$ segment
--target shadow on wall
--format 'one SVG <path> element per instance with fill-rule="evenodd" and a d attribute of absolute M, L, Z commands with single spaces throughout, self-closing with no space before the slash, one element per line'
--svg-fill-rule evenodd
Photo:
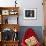
<path fill-rule="evenodd" d="M 42 43 L 43 42 L 43 38 L 42 34 L 43 36 L 42 31 L 42 26 L 21 26 L 20 29 L 19 35 L 20 43 L 22 39 L 25 32 L 28 28 L 32 28 L 37 34 L 37 36 L 40 42 Z"/>

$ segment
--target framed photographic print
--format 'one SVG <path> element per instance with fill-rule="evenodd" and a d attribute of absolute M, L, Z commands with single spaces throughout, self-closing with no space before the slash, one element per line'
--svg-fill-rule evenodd
<path fill-rule="evenodd" d="M 9 15 L 9 10 L 2 10 L 2 15 Z"/>
<path fill-rule="evenodd" d="M 24 9 L 24 19 L 36 19 L 36 9 Z"/>

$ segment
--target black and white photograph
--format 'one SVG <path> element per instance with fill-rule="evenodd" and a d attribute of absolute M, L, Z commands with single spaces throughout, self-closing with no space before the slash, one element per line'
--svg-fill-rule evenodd
<path fill-rule="evenodd" d="M 28 9 L 30 10 L 26 9 L 23 11 L 25 11 L 24 14 L 24 19 L 36 19 L 36 9 Z"/>

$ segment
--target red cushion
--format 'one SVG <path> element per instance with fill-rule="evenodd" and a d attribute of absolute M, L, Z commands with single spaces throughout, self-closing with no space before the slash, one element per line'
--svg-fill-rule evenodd
<path fill-rule="evenodd" d="M 26 46 L 25 39 L 29 39 L 27 38 L 34 36 L 36 37 L 37 36 L 33 29 L 32 28 L 28 28 L 25 33 L 23 38 L 22 39 L 22 43 L 21 41 L 22 46 Z M 37 45 L 36 44 L 36 46 L 37 46 Z"/>

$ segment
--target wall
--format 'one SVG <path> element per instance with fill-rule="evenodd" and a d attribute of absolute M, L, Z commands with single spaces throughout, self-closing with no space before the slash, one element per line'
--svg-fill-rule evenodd
<path fill-rule="evenodd" d="M 43 11 L 42 0 L 20 0 L 22 1 L 18 0 L 17 1 L 19 8 L 20 6 L 19 13 L 20 17 L 19 18 L 19 22 L 20 26 L 43 26 L 44 22 L 43 24 L 43 19 L 44 15 L 43 17 Z M 31 9 L 32 8 L 36 8 L 37 12 L 36 11 L 37 16 L 38 17 L 34 20 L 29 19 L 31 20 L 25 20 L 24 17 L 23 10 L 26 9 Z M 10 6 L 15 6 L 15 5 L 14 1 L 16 0 L 8 0 L 10 1 L 6 0 L 0 0 L 0 6 L 4 7 L 5 5 L 5 7 Z M 9 20 L 10 20 L 10 19 L 9 18 Z M 22 23 L 23 23 L 23 24 L 22 25 Z"/>
<path fill-rule="evenodd" d="M 14 6 L 15 3 L 13 2 L 16 0 L 0 0 L 0 6 L 3 7 L 7 7 Z"/>
<path fill-rule="evenodd" d="M 20 16 L 19 21 L 21 24 L 21 26 L 43 26 L 43 9 L 42 11 L 43 7 L 42 4 L 42 0 L 23 0 L 25 1 L 21 0 L 21 1 L 18 0 L 18 3 L 21 3 L 18 5 L 21 5 L 20 10 Z M 26 9 L 31 9 L 32 8 L 36 8 L 37 12 L 36 13 L 37 15 L 37 19 L 33 20 L 29 19 L 31 20 L 25 20 L 24 17 L 23 10 Z M 21 20 L 20 21 L 20 19 L 21 19 Z M 22 25 L 22 23 L 23 23 L 23 24 Z"/>

